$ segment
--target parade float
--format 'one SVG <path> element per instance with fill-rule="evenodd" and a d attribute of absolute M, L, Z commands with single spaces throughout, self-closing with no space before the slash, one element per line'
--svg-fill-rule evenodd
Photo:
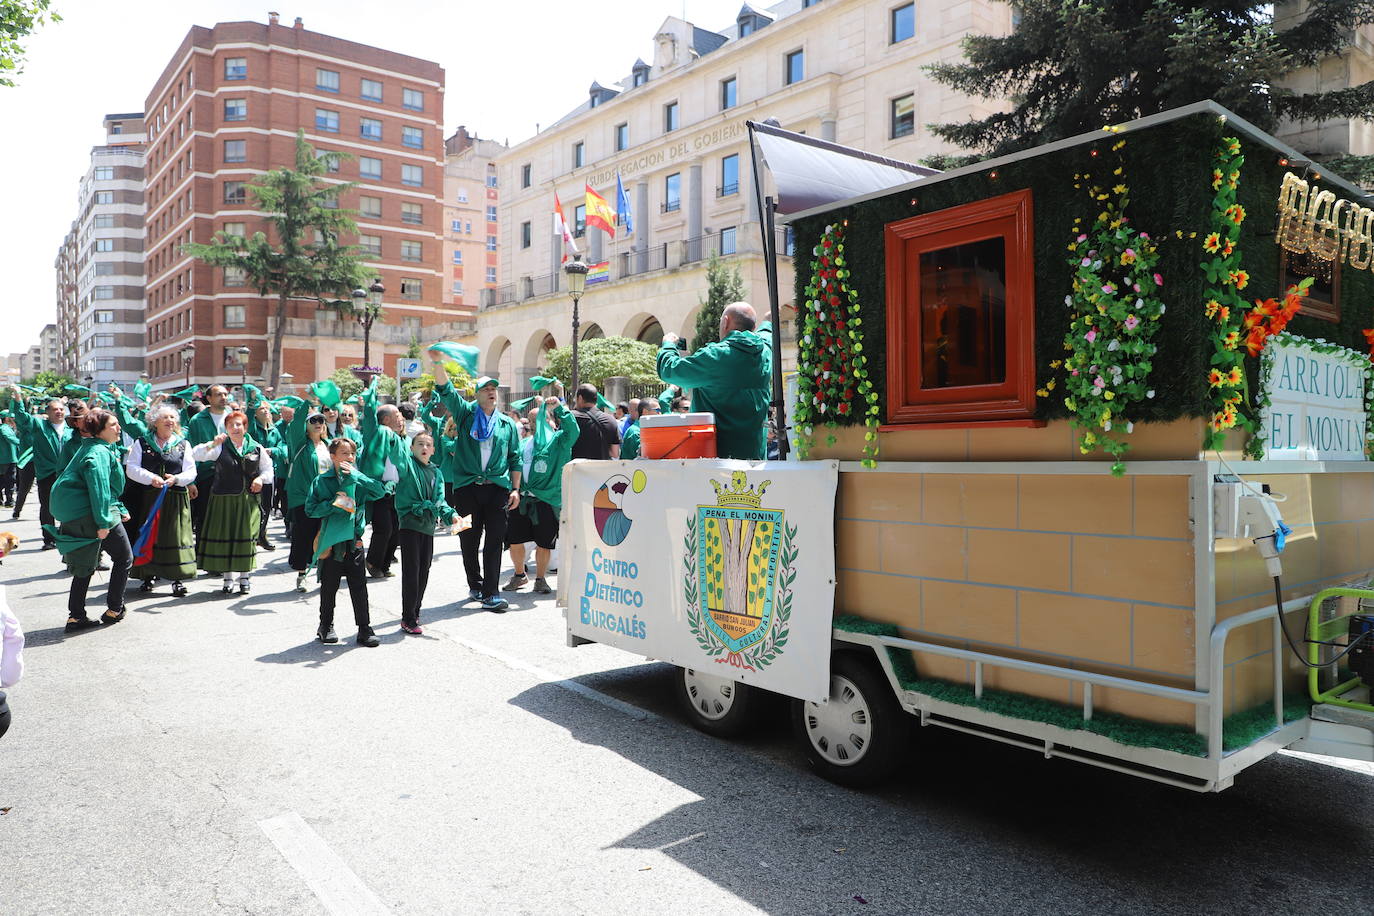
<path fill-rule="evenodd" d="M 721 735 L 747 728 L 756 689 L 789 695 L 796 730 L 813 765 L 830 779 L 857 784 L 881 777 L 904 759 L 907 718 L 1196 790 L 1220 791 L 1244 768 L 1287 746 L 1374 761 L 1374 619 L 1365 609 L 1374 557 L 1374 469 L 1369 405 L 1374 314 L 1374 210 L 1369 196 L 1211 101 L 942 174 L 750 124 L 796 242 L 798 379 L 789 417 L 798 461 L 572 463 L 564 474 L 568 641 L 600 641 L 680 666 L 684 702 L 696 725 Z"/>

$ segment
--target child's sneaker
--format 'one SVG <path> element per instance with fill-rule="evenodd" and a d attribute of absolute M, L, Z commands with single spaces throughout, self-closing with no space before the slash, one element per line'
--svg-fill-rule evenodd
<path fill-rule="evenodd" d="M 418 624 L 414 625 L 403 623 L 401 625 L 401 630 L 406 633 L 412 635 L 423 635 L 423 630 Z"/>

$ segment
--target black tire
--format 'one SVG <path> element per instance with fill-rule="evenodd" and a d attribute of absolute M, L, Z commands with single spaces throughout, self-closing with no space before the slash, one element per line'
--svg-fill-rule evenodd
<path fill-rule="evenodd" d="M 694 727 L 703 732 L 722 738 L 738 737 L 753 726 L 759 698 L 755 689 L 745 684 L 717 677 L 707 672 L 681 668 L 675 680 L 677 694 L 684 712 Z"/>
<path fill-rule="evenodd" d="M 893 694 L 891 686 L 874 661 L 852 653 L 839 653 L 832 658 L 830 703 L 823 705 L 795 699 L 792 703 L 793 731 L 813 770 L 828 781 L 851 787 L 873 786 L 889 778 L 902 758 L 910 735 L 909 722 Z M 856 726 L 853 731 L 837 735 L 850 721 Z"/>

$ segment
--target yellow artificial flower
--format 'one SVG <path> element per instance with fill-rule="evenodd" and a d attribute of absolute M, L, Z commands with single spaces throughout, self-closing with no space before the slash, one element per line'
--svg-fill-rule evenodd
<path fill-rule="evenodd" d="M 1105 400 L 1110 400 L 1114 399 L 1115 395 L 1113 391 L 1104 391 L 1103 396 Z"/>
<path fill-rule="evenodd" d="M 1210 299 L 1205 306 L 1205 313 L 1206 317 L 1211 318 L 1215 317 L 1222 306 L 1216 299 Z"/>
<path fill-rule="evenodd" d="M 1209 253 L 1215 253 L 1221 248 L 1221 241 L 1219 233 L 1213 232 L 1206 236 L 1203 242 L 1203 249 Z"/>

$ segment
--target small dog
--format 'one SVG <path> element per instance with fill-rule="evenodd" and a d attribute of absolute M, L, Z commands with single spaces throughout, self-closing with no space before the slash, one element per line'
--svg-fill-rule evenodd
<path fill-rule="evenodd" d="M 20 540 L 18 536 L 11 532 L 0 532 L 0 565 L 3 565 L 3 557 L 18 549 L 20 544 Z"/>

